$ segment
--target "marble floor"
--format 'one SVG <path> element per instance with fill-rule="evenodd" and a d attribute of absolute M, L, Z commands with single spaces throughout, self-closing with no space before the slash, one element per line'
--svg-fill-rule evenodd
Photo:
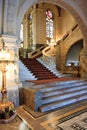
<path fill-rule="evenodd" d="M 11 122 L 7 124 L 0 124 L 0 130 L 87 130 L 87 101 L 82 101 L 84 102 L 81 102 L 77 104 L 72 105 L 64 108 L 59 109 L 61 110 L 57 110 L 47 113 L 45 113 L 35 112 L 31 110 L 27 107 L 25 106 L 21 106 L 17 108 L 16 109 L 17 115 L 15 119 Z"/>

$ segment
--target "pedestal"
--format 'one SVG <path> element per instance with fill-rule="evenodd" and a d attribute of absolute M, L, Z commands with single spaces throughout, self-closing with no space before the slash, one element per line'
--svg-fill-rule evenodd
<path fill-rule="evenodd" d="M 3 104 L 1 100 L 0 102 L 0 123 L 8 123 L 13 120 L 16 116 L 16 112 L 14 108 L 14 104 L 12 102 L 8 101 L 7 101 L 4 103 Z"/>

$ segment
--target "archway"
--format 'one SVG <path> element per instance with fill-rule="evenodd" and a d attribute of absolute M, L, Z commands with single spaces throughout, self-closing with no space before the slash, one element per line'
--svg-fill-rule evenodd
<path fill-rule="evenodd" d="M 74 7 L 74 2 L 70 1 L 67 2 L 66 0 L 63 1 L 59 0 L 60 1 L 52 0 L 44 0 L 46 1 L 42 0 L 32 1 L 33 2 L 26 0 L 25 2 L 20 5 L 22 5 L 19 11 L 18 12 L 18 16 L 17 31 L 17 35 L 19 36 L 20 29 L 21 23 L 21 22 L 26 11 L 32 4 L 41 3 L 46 2 L 50 3 L 49 2 L 59 6 L 63 8 L 69 12 L 76 20 L 79 25 L 84 38 L 83 44 L 84 42 L 83 46 L 84 45 L 85 48 L 87 46 L 86 43 L 86 36 L 84 32 L 85 27 L 86 27 L 85 23 L 85 19 L 83 22 L 83 18 L 84 16 L 81 11 L 80 8 L 79 9 L 77 5 L 77 9 L 75 5 Z"/>
<path fill-rule="evenodd" d="M 70 47 L 66 56 L 66 66 L 68 66 L 72 64 L 72 63 L 76 66 L 78 66 L 80 61 L 79 62 L 80 58 L 80 53 L 83 47 L 83 40 L 82 39 L 76 42 Z"/>
<path fill-rule="evenodd" d="M 20 5 L 22 5 L 19 10 L 18 12 L 18 16 L 17 19 L 18 17 L 17 24 L 17 30 L 16 28 L 18 37 L 19 35 L 20 29 L 22 20 L 27 9 L 33 5 L 34 4 L 47 2 L 48 4 L 49 2 L 59 6 L 63 8 L 69 12 L 76 20 L 79 25 L 83 35 L 84 35 L 84 30 L 83 29 L 85 28 L 85 24 L 81 16 L 82 14 L 82 13 L 78 11 L 80 11 L 77 6 L 77 8 L 74 7 L 74 3 L 70 1 L 66 2 L 66 0 L 64 1 L 58 0 L 60 1 L 52 0 L 44 0 L 46 1 L 42 0 L 40 0 L 34 1 L 36 0 L 30 1 L 27 0 Z"/>

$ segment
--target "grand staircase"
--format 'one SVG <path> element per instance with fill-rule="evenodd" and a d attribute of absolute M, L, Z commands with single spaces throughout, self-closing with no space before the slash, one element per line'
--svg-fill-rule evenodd
<path fill-rule="evenodd" d="M 40 88 L 40 90 L 42 93 L 42 105 L 43 106 L 39 107 L 39 111 L 42 112 L 46 112 L 61 108 L 66 106 L 71 105 L 75 103 L 78 103 L 84 100 L 87 100 L 87 81 L 85 80 L 71 80 L 73 81 L 58 82 L 51 84 L 50 85 L 50 86 L 44 88 Z"/>
<path fill-rule="evenodd" d="M 33 74 L 34 76 L 35 74 L 35 77 L 39 80 L 50 79 L 54 78 L 58 78 L 59 77 L 54 74 L 43 65 L 35 59 L 23 58 L 21 58 L 21 60 L 24 64 Z"/>

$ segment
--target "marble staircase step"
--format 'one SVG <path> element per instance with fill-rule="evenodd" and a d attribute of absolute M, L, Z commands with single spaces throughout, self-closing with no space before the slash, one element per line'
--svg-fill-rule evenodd
<path fill-rule="evenodd" d="M 72 83 L 67 82 L 69 83 L 65 82 L 65 84 L 60 84 L 52 86 L 49 86 L 45 88 L 41 88 L 40 91 L 43 92 L 48 92 L 54 90 L 60 90 L 64 88 L 65 89 L 72 88 L 73 87 L 77 87 L 81 85 L 87 85 L 87 82 L 77 82 L 76 80 L 75 84 L 71 82 Z"/>
<path fill-rule="evenodd" d="M 62 94 L 60 94 L 48 97 L 42 99 L 42 104 L 46 104 L 57 101 L 68 98 L 81 95 L 82 94 L 83 94 L 87 93 L 87 87 L 86 89 L 75 91 Z M 85 85 L 85 87 L 86 87 L 86 86 Z"/>
<path fill-rule="evenodd" d="M 20 78 L 20 81 L 32 80 L 37 80 L 37 78 L 27 77 L 29 78 Z"/>
<path fill-rule="evenodd" d="M 30 73 L 30 74 L 25 73 L 21 73 L 20 72 L 21 76 L 26 77 L 36 77 L 34 75 Z"/>
<path fill-rule="evenodd" d="M 38 77 L 40 79 L 44 79 L 44 80 L 48 78 L 49 79 L 56 78 L 53 76 L 48 75 L 50 76 L 46 75 L 43 75 L 46 77 L 40 76 L 35 76 Z"/>
<path fill-rule="evenodd" d="M 34 76 L 32 72 L 31 74 L 31 71 L 27 69 L 27 67 L 22 63 L 23 62 L 19 60 L 19 73 L 20 81 L 30 80 L 34 80 L 38 79 L 35 77 L 35 74 Z"/>
<path fill-rule="evenodd" d="M 71 92 L 77 92 L 83 90 L 85 90 L 87 85 L 82 86 L 84 85 L 81 86 L 80 84 L 80 86 L 67 88 L 68 89 L 63 88 L 65 89 L 55 90 L 53 90 L 48 92 L 44 92 L 43 94 L 43 98 L 50 97 L 50 96 L 54 96 L 55 94 L 55 96 L 59 94 L 62 94 L 67 93 L 67 94 Z"/>
<path fill-rule="evenodd" d="M 42 112 L 46 112 L 51 111 L 56 109 L 60 109 L 61 108 L 72 104 L 77 103 L 84 100 L 87 100 L 87 91 L 86 93 L 75 96 L 71 97 L 61 100 L 57 101 L 44 105 L 39 108 L 39 111 Z"/>
<path fill-rule="evenodd" d="M 32 73 L 28 71 L 28 72 L 24 70 L 25 71 L 20 71 L 21 74 L 26 74 L 33 75 L 33 73 Z"/>
<path fill-rule="evenodd" d="M 58 82 L 55 82 L 49 83 L 49 86 L 53 86 L 62 85 L 70 84 L 74 83 L 74 84 L 83 82 L 87 82 L 87 80 L 83 79 L 76 79 L 68 80 L 67 78 L 67 81 L 63 81 L 62 83 L 62 81 Z"/>
<path fill-rule="evenodd" d="M 49 73 L 42 73 L 44 74 L 40 73 L 37 72 L 38 77 L 39 76 L 44 76 L 42 75 L 49 76 L 55 76 Z"/>
<path fill-rule="evenodd" d="M 47 112 L 53 110 L 58 109 L 62 107 L 76 103 L 80 101 L 86 100 L 87 98 L 87 81 L 82 79 L 83 80 L 76 80 L 61 82 L 57 82 L 50 84 L 49 85 L 49 86 L 44 87 L 40 88 L 40 90 L 42 93 L 42 105 L 43 106 L 39 107 L 40 112 Z"/>
<path fill-rule="evenodd" d="M 80 80 L 78 80 L 76 79 L 76 80 L 68 80 L 68 81 L 64 81 L 62 82 L 62 81 L 58 82 L 58 81 L 55 81 L 50 83 L 42 84 L 41 85 L 34 85 L 30 87 L 34 89 L 40 89 L 42 92 L 46 92 L 44 91 L 45 88 L 49 88 L 49 87 L 55 87 L 55 86 L 58 86 L 58 88 L 60 88 L 61 89 L 61 85 L 62 85 L 62 88 L 64 86 L 65 89 L 66 84 L 68 85 L 69 84 L 71 85 L 73 82 L 74 84 L 79 83 L 80 85 L 85 83 L 85 84 L 87 83 L 83 78 L 82 80 L 80 79 Z M 65 86 L 64 85 L 65 85 Z"/>

